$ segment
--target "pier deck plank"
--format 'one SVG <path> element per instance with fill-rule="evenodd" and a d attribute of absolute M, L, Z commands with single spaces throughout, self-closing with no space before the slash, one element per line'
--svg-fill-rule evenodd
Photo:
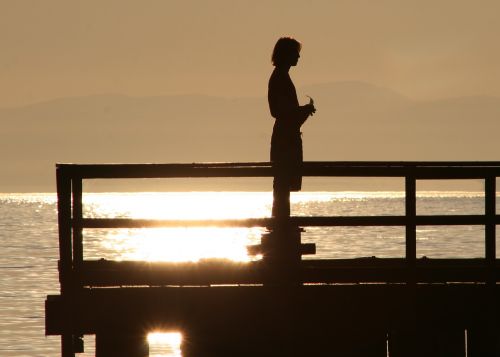
<path fill-rule="evenodd" d="M 262 284 L 272 282 L 277 271 L 261 260 L 247 263 L 224 260 L 207 260 L 194 263 L 143 262 L 139 261 L 110 261 L 106 260 L 84 261 L 75 272 L 75 279 L 83 286 L 103 287 L 108 286 L 125 286 L 198 285 L 202 286 L 226 284 Z M 403 283 L 408 281 L 406 260 L 398 258 L 359 258 L 353 259 L 319 260 L 308 259 L 300 261 L 295 271 L 298 281 L 302 283 L 341 283 L 374 282 Z M 436 259 L 422 258 L 416 260 L 416 276 L 417 282 L 433 283 L 454 282 L 477 282 L 484 281 L 488 275 L 488 267 L 483 259 Z M 500 264 L 496 265 L 496 276 L 500 276 Z"/>

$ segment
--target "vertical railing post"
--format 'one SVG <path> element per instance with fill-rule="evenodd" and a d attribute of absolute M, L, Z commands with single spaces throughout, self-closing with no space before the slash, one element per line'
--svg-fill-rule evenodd
<path fill-rule="evenodd" d="M 487 269 L 487 282 L 494 285 L 496 282 L 495 272 L 496 254 L 496 176 L 488 176 L 485 180 L 485 214 L 486 218 L 485 233 L 485 257 Z"/>
<path fill-rule="evenodd" d="M 82 289 L 83 285 L 80 278 L 77 279 L 79 270 L 81 268 L 83 261 L 83 231 L 82 222 L 83 218 L 82 199 L 82 179 L 79 177 L 72 177 L 72 222 L 73 244 L 73 271 L 77 274 L 73 274 L 72 287 L 73 285 L 73 293 L 76 294 L 78 289 Z M 84 342 L 82 336 L 73 336 L 73 351 L 83 352 L 83 344 Z"/>
<path fill-rule="evenodd" d="M 57 193 L 58 222 L 59 242 L 59 275 L 61 295 L 65 304 L 66 313 L 71 314 L 69 303 L 71 299 L 72 289 L 72 246 L 71 242 L 72 236 L 72 227 L 71 220 L 72 216 L 71 209 L 71 179 L 62 167 L 58 166 L 56 171 Z M 74 357 L 72 325 L 71 320 L 66 320 L 65 325 L 65 331 L 61 337 L 61 351 L 62 357 Z"/>
<path fill-rule="evenodd" d="M 468 355 L 472 357 L 479 356 L 497 356 L 496 346 L 498 337 L 496 315 L 497 306 L 496 295 L 496 278 L 495 274 L 496 256 L 496 176 L 492 175 L 485 175 L 484 180 L 485 208 L 484 212 L 485 216 L 485 224 L 484 228 L 485 232 L 484 280 L 486 284 L 484 288 L 484 294 L 482 295 L 481 306 L 477 315 L 476 320 L 468 329 Z"/>
<path fill-rule="evenodd" d="M 71 219 L 71 180 L 65 173 L 63 167 L 58 167 L 56 172 L 57 188 L 58 227 L 59 239 L 59 274 L 61 290 L 61 294 L 65 293 L 70 289 L 71 283 L 72 259 L 72 245 L 71 240 L 72 236 Z"/>
<path fill-rule="evenodd" d="M 82 178 L 72 178 L 72 190 L 73 212 L 72 219 L 73 227 L 72 225 L 73 239 L 73 264 L 75 268 L 79 268 L 83 260 L 83 242 L 82 221 L 83 217 L 82 206 Z"/>
<path fill-rule="evenodd" d="M 405 174 L 405 217 L 406 221 L 405 228 L 405 242 L 406 280 L 407 286 L 405 292 L 405 300 L 401 311 L 402 315 L 401 324 L 389 340 L 389 346 L 392 354 L 396 356 L 416 356 L 417 339 L 417 321 L 416 270 L 416 179 L 413 172 Z"/>
<path fill-rule="evenodd" d="M 408 269 L 408 282 L 411 283 L 416 281 L 415 271 L 416 265 L 416 181 L 415 177 L 411 175 L 407 175 L 405 178 L 405 202 L 406 228 L 405 232 L 406 254 L 405 256 Z"/>
<path fill-rule="evenodd" d="M 485 351 L 487 355 L 497 355 L 496 347 L 498 336 L 498 328 L 496 318 L 497 314 L 496 287 L 496 176 L 489 175 L 485 179 L 485 213 L 486 217 L 485 234 L 485 246 L 487 302 L 486 303 L 487 310 L 485 314 L 487 322 L 486 328 L 487 328 L 486 334 L 487 338 Z"/>

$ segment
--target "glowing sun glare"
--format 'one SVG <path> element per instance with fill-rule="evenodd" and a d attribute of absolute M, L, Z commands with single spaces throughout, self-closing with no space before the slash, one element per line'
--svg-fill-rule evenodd
<path fill-rule="evenodd" d="M 177 332 L 153 332 L 148 334 L 147 339 L 150 349 L 150 356 L 158 356 L 181 357 L 182 334 Z"/>
<path fill-rule="evenodd" d="M 176 262 L 187 261 L 196 261 L 207 258 L 229 259 L 235 261 L 250 261 L 245 246 L 259 242 L 264 229 L 254 228 L 175 227 L 175 228 L 125 229 L 114 229 L 101 231 L 100 236 L 89 237 L 89 242 L 99 242 L 100 246 L 94 249 L 101 254 L 98 258 L 118 260 L 166 261 Z M 269 216 L 272 197 L 269 193 L 241 192 L 176 192 L 172 193 L 152 193 L 89 195 L 85 199 L 86 216 L 91 217 L 182 220 L 241 219 L 253 217 L 264 217 Z"/>

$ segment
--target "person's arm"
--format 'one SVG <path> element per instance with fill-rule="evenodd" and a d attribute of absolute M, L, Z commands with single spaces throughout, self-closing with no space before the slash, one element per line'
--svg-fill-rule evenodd
<path fill-rule="evenodd" d="M 311 103 L 300 107 L 296 98 L 295 92 L 291 93 L 292 89 L 284 77 L 273 77 L 269 84 L 269 89 L 268 96 L 271 113 L 274 118 L 290 118 L 296 122 L 299 127 L 307 120 L 307 118 L 315 112 L 315 108 Z"/>
<path fill-rule="evenodd" d="M 309 116 L 313 115 L 316 111 L 316 110 L 313 104 L 306 104 L 308 105 L 299 106 L 297 110 L 298 112 L 296 117 L 299 125 L 302 126 L 304 122 L 308 119 Z"/>

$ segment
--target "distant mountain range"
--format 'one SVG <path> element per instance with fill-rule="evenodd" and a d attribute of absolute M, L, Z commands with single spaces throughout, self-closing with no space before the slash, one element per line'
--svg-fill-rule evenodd
<path fill-rule="evenodd" d="M 131 97 L 119 95 L 98 95 L 85 97 L 64 98 L 16 108 L 0 108 L 0 152 L 3 168 L 0 174 L 0 192 L 36 191 L 53 191 L 55 187 L 54 164 L 58 162 L 91 163 L 122 162 L 144 162 L 267 161 L 273 119 L 269 116 L 266 98 L 225 98 L 195 95 L 144 97 Z M 392 90 L 360 82 L 334 82 L 298 88 L 300 100 L 307 103 L 306 94 L 313 97 L 318 111 L 303 127 L 305 160 L 500 160 L 500 145 L 498 141 L 500 130 L 500 97 L 474 97 L 452 98 L 435 101 L 414 101 Z"/>

